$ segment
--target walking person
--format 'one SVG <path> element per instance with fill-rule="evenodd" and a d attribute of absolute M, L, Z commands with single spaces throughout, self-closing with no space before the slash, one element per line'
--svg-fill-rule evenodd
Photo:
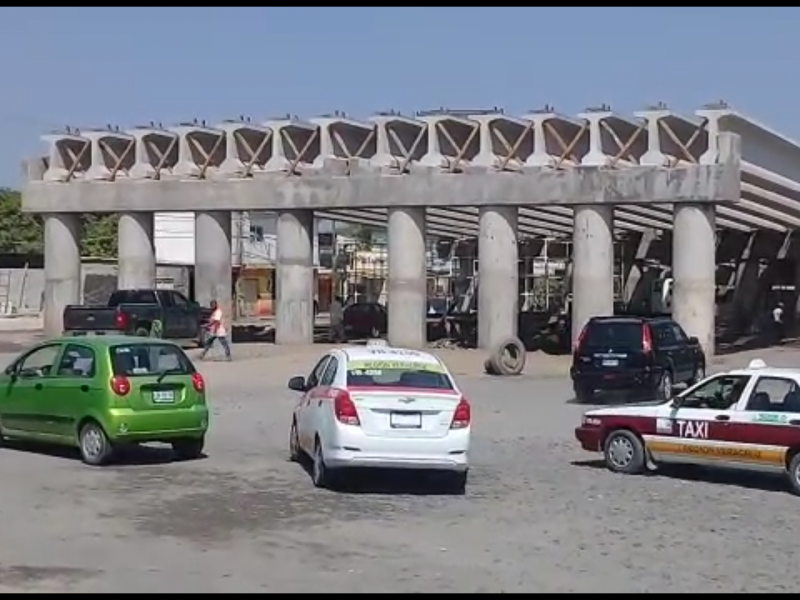
<path fill-rule="evenodd" d="M 783 302 L 778 302 L 772 310 L 772 319 L 773 341 L 773 345 L 780 345 L 784 336 L 784 306 Z"/>
<path fill-rule="evenodd" d="M 346 337 L 344 327 L 344 310 L 341 297 L 336 295 L 331 303 L 329 308 L 330 320 L 330 338 L 333 343 L 343 343 L 346 341 Z"/>
<path fill-rule="evenodd" d="M 203 360 L 216 341 L 219 341 L 225 353 L 226 361 L 232 361 L 230 346 L 227 337 L 227 332 L 224 323 L 222 310 L 216 300 L 211 300 L 210 307 L 212 311 L 206 330 L 206 337 L 204 347 L 199 359 Z"/>

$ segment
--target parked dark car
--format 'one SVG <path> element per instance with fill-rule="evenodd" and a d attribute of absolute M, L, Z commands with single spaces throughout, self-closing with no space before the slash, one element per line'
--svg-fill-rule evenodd
<path fill-rule="evenodd" d="M 130 335 L 159 337 L 179 342 L 186 341 L 197 342 L 201 341 L 203 329 L 210 316 L 211 310 L 189 300 L 180 292 L 173 290 L 141 289 L 130 289 L 113 291 L 106 305 L 70 305 L 65 308 L 63 315 L 64 330 L 66 334 L 77 335 L 84 335 L 88 333 L 112 333 Z"/>
<path fill-rule="evenodd" d="M 343 314 L 343 323 L 346 337 L 358 339 L 373 337 L 377 337 L 386 333 L 387 329 L 387 312 L 385 307 L 376 302 L 359 302 L 345 307 Z"/>
<path fill-rule="evenodd" d="M 659 317 L 610 316 L 592 318 L 583 329 L 575 344 L 571 373 L 576 399 L 581 402 L 591 402 L 597 392 L 616 391 L 632 392 L 638 395 L 651 396 L 655 399 L 667 399 L 672 397 L 674 384 L 691 384 L 705 377 L 705 355 L 697 338 L 687 336 L 679 324 L 669 317 Z"/>

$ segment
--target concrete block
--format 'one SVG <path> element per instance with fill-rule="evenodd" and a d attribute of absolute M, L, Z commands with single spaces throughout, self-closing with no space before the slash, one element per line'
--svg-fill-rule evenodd
<path fill-rule="evenodd" d="M 647 148 L 645 131 L 642 123 L 634 120 L 617 115 L 605 106 L 595 109 L 589 109 L 578 116 L 588 122 L 589 146 L 587 154 L 581 158 L 581 166 L 596 166 L 609 168 L 630 166 L 638 164 L 638 160 Z"/>
<path fill-rule="evenodd" d="M 419 164 L 426 167 L 458 172 L 471 165 L 471 161 L 476 157 L 480 149 L 480 126 L 477 122 L 465 116 L 455 115 L 444 111 L 431 113 L 418 113 L 418 119 L 427 124 L 427 134 L 428 144 L 427 153 L 420 159 Z"/>
<path fill-rule="evenodd" d="M 43 176 L 43 180 L 49 182 L 65 182 L 71 179 L 82 179 L 91 166 L 91 143 L 89 139 L 77 133 L 50 133 L 40 138 L 48 144 L 48 167 Z"/>
<path fill-rule="evenodd" d="M 708 136 L 702 123 L 694 118 L 688 118 L 678 114 L 662 106 L 636 112 L 635 116 L 645 122 L 647 130 L 647 151 L 639 158 L 639 164 L 653 166 L 673 167 L 682 164 L 695 163 L 708 147 Z"/>
<path fill-rule="evenodd" d="M 319 129 L 317 125 L 294 118 L 285 118 L 265 121 L 264 125 L 272 131 L 272 147 L 271 156 L 264 168 L 264 173 L 284 173 L 292 170 L 296 171 L 312 167 L 320 152 L 320 142 Z"/>
<path fill-rule="evenodd" d="M 125 132 L 135 139 L 134 154 L 134 163 L 128 173 L 130 179 L 160 179 L 162 172 L 168 176 L 174 174 L 174 169 L 178 162 L 178 148 L 179 136 L 175 132 L 152 126 L 137 126 Z"/>
<path fill-rule="evenodd" d="M 116 131 L 100 129 L 83 131 L 82 135 L 90 141 L 91 165 L 84 176 L 86 180 L 112 181 L 119 177 L 127 177 L 135 162 L 135 138 L 127 133 Z"/>
<path fill-rule="evenodd" d="M 182 179 L 204 179 L 209 177 L 218 170 L 225 158 L 225 136 L 223 131 L 200 124 L 192 123 L 183 123 L 168 129 L 178 135 L 178 160 L 170 175 Z"/>
<path fill-rule="evenodd" d="M 224 132 L 225 140 L 225 158 L 219 168 L 212 176 L 222 178 L 233 178 L 248 177 L 264 171 L 267 164 L 272 156 L 272 138 L 273 132 L 269 127 L 240 120 L 227 120 L 217 126 L 219 130 Z"/>
<path fill-rule="evenodd" d="M 319 127 L 320 145 L 319 155 L 314 159 L 314 167 L 321 169 L 327 160 L 336 159 L 347 161 L 354 159 L 364 159 L 369 160 L 375 156 L 377 145 L 377 136 L 375 123 L 364 122 L 351 119 L 343 115 L 335 114 L 310 119 L 310 123 Z"/>
<path fill-rule="evenodd" d="M 470 115 L 470 119 L 478 123 L 479 131 L 479 151 L 471 161 L 472 166 L 511 171 L 519 170 L 533 150 L 532 130 L 529 122 L 519 118 L 506 116 L 501 113 L 482 114 Z"/>
<path fill-rule="evenodd" d="M 415 163 L 419 162 L 428 151 L 427 124 L 421 121 L 393 113 L 381 113 L 368 119 L 376 125 L 376 152 L 370 160 L 370 166 L 390 172 L 406 171 Z"/>
<path fill-rule="evenodd" d="M 525 163 L 525 167 L 547 167 L 556 168 L 573 167 L 579 164 L 582 157 L 588 153 L 589 145 L 588 124 L 584 121 L 565 116 L 553 111 L 548 107 L 543 110 L 530 113 L 525 115 L 525 119 L 533 123 L 532 134 L 532 150 Z"/>

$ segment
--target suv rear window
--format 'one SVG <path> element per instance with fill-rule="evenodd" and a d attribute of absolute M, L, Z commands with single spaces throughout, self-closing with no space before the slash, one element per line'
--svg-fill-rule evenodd
<path fill-rule="evenodd" d="M 587 347 L 611 349 L 637 349 L 642 347 L 642 333 L 643 323 L 636 321 L 605 321 L 601 322 L 590 323 L 582 342 L 582 347 Z"/>
<path fill-rule="evenodd" d="M 355 387 L 411 388 L 449 391 L 453 390 L 453 384 L 449 376 L 442 368 L 435 364 L 403 363 L 384 361 L 355 361 L 348 364 L 347 377 L 347 385 Z"/>
<path fill-rule="evenodd" d="M 195 372 L 194 366 L 180 347 L 164 344 L 145 343 L 120 344 L 110 348 L 111 361 L 114 375 L 125 376 L 129 377 L 155 375 L 166 371 L 177 374 L 190 374 Z"/>

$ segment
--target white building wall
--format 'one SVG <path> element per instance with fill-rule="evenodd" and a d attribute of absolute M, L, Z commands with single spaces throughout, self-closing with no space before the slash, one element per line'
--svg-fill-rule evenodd
<path fill-rule="evenodd" d="M 276 214 L 267 212 L 251 212 L 238 219 L 238 215 L 232 213 L 232 263 L 238 266 L 241 255 L 241 262 L 248 266 L 263 265 L 274 265 L 277 257 Z M 155 243 L 157 262 L 165 264 L 194 265 L 195 237 L 194 213 L 179 212 L 155 213 Z M 314 249 L 314 264 L 319 265 L 319 253 L 316 220 L 313 239 Z"/>

